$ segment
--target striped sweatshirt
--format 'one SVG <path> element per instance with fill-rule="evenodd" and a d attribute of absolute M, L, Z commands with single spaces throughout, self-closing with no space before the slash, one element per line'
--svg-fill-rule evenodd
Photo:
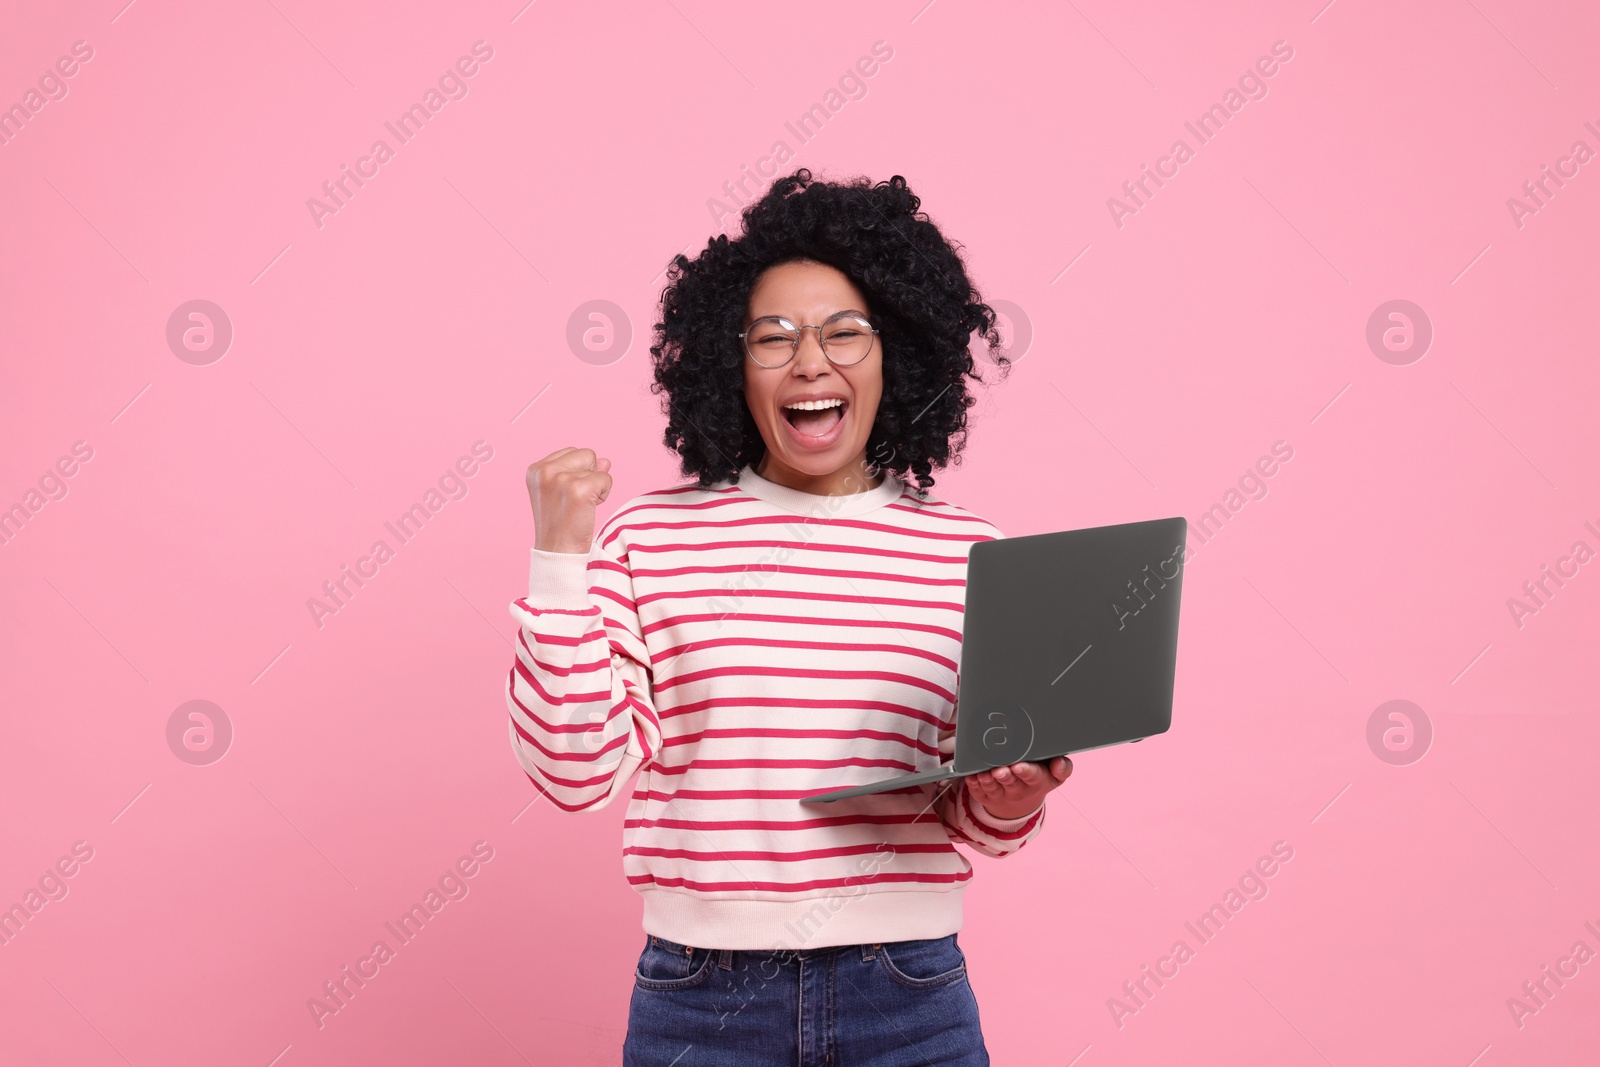
<path fill-rule="evenodd" d="M 506 690 L 513 752 L 537 791 L 563 812 L 600 809 L 627 791 L 622 867 L 644 901 L 644 932 L 697 947 L 775 950 L 941 937 L 961 929 L 963 893 L 974 869 L 955 843 L 995 858 L 1012 854 L 1041 830 L 1045 808 L 1015 820 L 993 818 L 957 779 L 822 804 L 801 804 L 802 796 L 936 768 L 953 755 L 967 555 L 972 543 L 1004 536 L 988 522 L 931 496 L 920 500 L 893 474 L 865 493 L 836 496 L 813 495 L 765 480 L 746 467 L 735 482 L 671 488 L 631 499 L 601 527 L 588 554 L 531 551 L 528 594 L 509 605 L 520 635 Z"/>

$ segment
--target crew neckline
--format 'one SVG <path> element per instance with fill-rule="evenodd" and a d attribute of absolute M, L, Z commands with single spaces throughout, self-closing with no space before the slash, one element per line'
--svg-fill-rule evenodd
<path fill-rule="evenodd" d="M 904 483 L 891 472 L 885 471 L 880 486 L 860 493 L 833 495 L 809 493 L 773 482 L 755 473 L 753 466 L 747 464 L 741 471 L 736 486 L 747 494 L 789 512 L 823 519 L 858 516 L 885 506 L 900 498 L 904 491 Z"/>

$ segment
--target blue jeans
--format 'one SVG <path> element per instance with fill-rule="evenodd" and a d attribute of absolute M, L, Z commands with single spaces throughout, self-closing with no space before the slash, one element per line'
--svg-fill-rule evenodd
<path fill-rule="evenodd" d="M 953 933 L 943 938 L 789 950 L 722 950 L 688 946 L 648 934 L 638 965 L 623 1053 L 623 1067 L 924 1067 L 986 1067 L 990 1063 L 981 1032 L 977 1002 L 968 980 L 964 955 Z"/>

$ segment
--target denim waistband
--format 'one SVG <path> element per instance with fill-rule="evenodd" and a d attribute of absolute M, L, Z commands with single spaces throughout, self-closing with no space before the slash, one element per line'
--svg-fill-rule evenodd
<path fill-rule="evenodd" d="M 862 960 L 867 961 L 875 959 L 878 951 L 882 948 L 883 942 L 825 946 L 795 950 L 791 949 L 764 950 L 760 949 L 709 949 L 717 956 L 717 965 L 720 969 L 732 970 L 736 956 L 757 957 L 785 962 L 792 960 L 820 958 L 843 952 L 859 952 Z M 650 944 L 668 951 L 690 955 L 698 946 L 690 946 L 655 935 L 647 935 Z M 954 939 L 957 935 L 951 934 L 937 940 Z"/>

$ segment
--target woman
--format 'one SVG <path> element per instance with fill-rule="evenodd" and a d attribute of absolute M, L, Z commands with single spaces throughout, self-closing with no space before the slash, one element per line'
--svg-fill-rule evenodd
<path fill-rule="evenodd" d="M 1042 829 L 1045 795 L 1071 773 L 1070 759 L 1016 764 L 951 782 L 808 806 L 800 797 L 935 766 L 952 752 L 967 549 L 1002 534 L 989 523 L 928 493 L 933 471 L 958 456 L 965 437 L 974 330 L 1005 372 L 994 315 L 968 280 L 963 263 L 899 175 L 881 184 L 819 182 L 801 168 L 746 209 L 740 238 L 716 237 L 693 262 L 680 254 L 670 268 L 651 354 L 667 420 L 665 439 L 694 483 L 639 496 L 596 531 L 596 510 L 611 488 L 610 461 L 585 448 L 560 448 L 527 470 L 535 527 L 528 596 L 512 603 L 522 638 L 507 685 L 513 750 L 534 786 L 563 811 L 599 809 L 629 788 L 623 868 L 644 901 L 644 932 L 623 1057 L 628 1066 L 988 1064 L 977 1008 L 956 934 L 971 866 L 954 842 L 998 858 L 1016 851 Z"/>

